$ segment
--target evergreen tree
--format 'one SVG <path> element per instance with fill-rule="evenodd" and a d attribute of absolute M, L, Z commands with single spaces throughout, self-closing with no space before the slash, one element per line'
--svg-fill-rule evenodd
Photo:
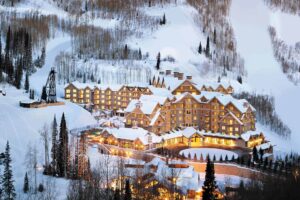
<path fill-rule="evenodd" d="M 65 117 L 64 113 L 63 112 L 60 125 L 59 140 L 59 144 L 57 161 L 57 165 L 58 175 L 61 177 L 65 176 L 65 178 L 67 174 L 68 156 L 69 155 L 68 148 L 68 134 Z"/>
<path fill-rule="evenodd" d="M 2 188 L 2 195 L 3 199 L 7 200 L 11 200 L 15 199 L 16 195 L 15 190 L 13 183 L 14 183 L 12 170 L 11 163 L 10 149 L 9 142 L 7 142 L 5 152 L 5 157 L 3 162 L 4 168 L 3 174 L 1 182 Z"/>
<path fill-rule="evenodd" d="M 2 82 L 3 78 L 2 74 L 3 68 L 2 52 L 2 47 L 1 34 L 0 35 L 0 82 Z"/>
<path fill-rule="evenodd" d="M 127 44 L 126 44 L 124 48 L 124 50 L 123 55 L 124 59 L 128 59 L 129 52 Z"/>
<path fill-rule="evenodd" d="M 29 191 L 29 182 L 27 172 L 26 173 L 24 179 L 23 192 L 26 193 Z"/>
<path fill-rule="evenodd" d="M 29 83 L 29 75 L 30 74 L 26 73 L 25 78 L 24 88 L 27 94 L 29 91 L 29 86 L 30 88 Z"/>
<path fill-rule="evenodd" d="M 140 47 L 138 53 L 139 60 L 142 60 L 142 53 Z"/>
<path fill-rule="evenodd" d="M 210 55 L 210 40 L 208 36 L 207 38 L 206 48 L 205 51 L 206 57 L 209 57 Z"/>
<path fill-rule="evenodd" d="M 157 56 L 157 58 L 156 69 L 159 70 L 160 69 L 161 57 L 160 51 Z"/>
<path fill-rule="evenodd" d="M 258 160 L 258 154 L 256 146 L 254 146 L 252 152 L 252 157 L 254 162 L 257 162 Z"/>
<path fill-rule="evenodd" d="M 238 75 L 237 80 L 241 85 L 243 83 L 242 78 L 243 77 L 239 76 Z"/>
<path fill-rule="evenodd" d="M 260 147 L 259 151 L 260 159 L 261 164 L 263 161 L 263 157 L 264 153 L 262 149 Z"/>
<path fill-rule="evenodd" d="M 203 191 L 203 195 L 202 199 L 205 200 L 210 200 L 215 199 L 215 197 L 214 193 L 217 188 L 216 182 L 215 179 L 214 163 L 210 161 L 209 155 L 207 158 L 206 173 L 205 177 L 204 186 L 202 187 Z"/>
<path fill-rule="evenodd" d="M 225 157 L 225 162 L 228 162 L 228 158 L 227 153 Z"/>
<path fill-rule="evenodd" d="M 120 190 L 117 188 L 114 193 L 114 197 L 113 200 L 121 200 L 120 194 Z"/>
<path fill-rule="evenodd" d="M 214 44 L 216 44 L 216 29 L 214 29 L 213 40 Z"/>
<path fill-rule="evenodd" d="M 40 67 L 43 67 L 44 63 L 45 65 L 45 60 L 46 56 L 45 47 L 43 47 L 41 51 L 41 55 L 40 60 L 41 58 L 41 63 Z"/>
<path fill-rule="evenodd" d="M 214 163 L 216 160 L 216 156 L 214 154 L 213 159 Z"/>
<path fill-rule="evenodd" d="M 41 100 L 46 102 L 47 100 L 47 95 L 46 86 L 43 86 L 42 91 Z"/>
<path fill-rule="evenodd" d="M 52 169 L 53 175 L 55 175 L 57 171 L 56 172 L 57 168 L 57 161 L 58 145 L 57 137 L 58 133 L 57 126 L 56 116 L 55 115 L 52 123 L 52 142 L 51 155 L 52 161 L 51 166 L 52 164 Z"/>
<path fill-rule="evenodd" d="M 40 183 L 38 187 L 38 191 L 41 192 L 45 191 L 44 190 L 44 185 Z"/>
<path fill-rule="evenodd" d="M 23 75 L 22 60 L 20 59 L 18 59 L 17 64 L 17 69 L 15 73 L 15 85 L 17 89 L 20 89 L 21 87 L 21 83 Z"/>
<path fill-rule="evenodd" d="M 202 153 L 200 155 L 200 162 L 203 162 L 204 161 Z"/>
<path fill-rule="evenodd" d="M 24 58 L 24 63 L 28 73 L 30 73 L 30 74 L 34 72 L 34 70 L 32 62 L 32 47 L 31 38 L 28 32 L 27 34 L 26 32 L 25 37 L 24 47 L 25 51 Z"/>
<path fill-rule="evenodd" d="M 126 182 L 125 187 L 125 191 L 124 200 L 132 200 L 131 190 L 130 185 L 129 179 L 127 179 Z"/>
<path fill-rule="evenodd" d="M 201 54 L 202 54 L 202 46 L 201 41 L 198 48 L 198 53 Z"/>
<path fill-rule="evenodd" d="M 8 30 L 6 36 L 5 52 L 5 58 L 9 59 L 10 57 L 10 48 L 11 44 L 10 46 L 11 38 L 11 29 L 9 25 Z"/>

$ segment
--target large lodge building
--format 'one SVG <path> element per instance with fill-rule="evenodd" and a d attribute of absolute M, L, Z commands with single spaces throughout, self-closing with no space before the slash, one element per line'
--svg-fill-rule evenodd
<path fill-rule="evenodd" d="M 163 136 L 175 130 L 191 127 L 201 131 L 201 137 L 207 137 L 200 140 L 206 144 L 211 143 L 229 146 L 240 146 L 238 142 L 231 142 L 246 133 L 255 131 L 255 109 L 244 99 L 236 99 L 231 96 L 233 92 L 233 87 L 229 84 L 220 83 L 214 84 L 197 84 L 193 81 L 191 76 L 184 77 L 183 73 L 174 72 L 173 75 L 170 70 L 166 70 L 151 80 L 149 85 L 108 85 L 86 84 L 75 82 L 68 84 L 65 88 L 65 99 L 69 100 L 76 103 L 92 105 L 95 109 L 112 110 L 117 114 L 123 115 L 126 128 L 134 128 L 139 127 L 156 134 Z M 257 146 L 265 142 L 262 134 L 255 134 L 255 139 L 251 142 Z M 254 145 L 244 144 L 241 146 L 250 147 Z"/>

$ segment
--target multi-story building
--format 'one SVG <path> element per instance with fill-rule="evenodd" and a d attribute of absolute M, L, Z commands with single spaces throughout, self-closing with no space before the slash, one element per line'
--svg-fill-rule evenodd
<path fill-rule="evenodd" d="M 153 94 L 148 87 L 135 86 L 115 85 L 109 85 L 109 86 L 97 84 L 88 84 L 80 83 L 76 81 L 69 84 L 65 87 L 65 99 L 69 100 L 75 103 L 91 105 L 96 109 L 109 110 L 114 110 L 125 109 L 128 105 L 131 100 L 135 99 L 139 99 L 142 94 Z"/>
<path fill-rule="evenodd" d="M 239 100 L 234 98 L 230 95 L 223 94 L 218 92 L 213 92 L 201 91 L 196 88 L 190 80 L 185 80 L 172 91 L 173 94 L 178 94 L 170 97 L 160 104 L 158 103 L 162 97 L 158 97 L 153 95 L 149 95 L 146 102 L 144 98 L 148 95 L 143 95 L 140 100 L 130 104 L 131 109 L 125 109 L 125 122 L 126 126 L 130 126 L 134 125 L 140 126 L 158 134 L 170 131 L 176 128 L 193 127 L 201 130 L 210 131 L 213 133 L 221 133 L 231 135 L 240 135 L 245 132 L 252 130 L 255 130 L 255 110 L 245 99 Z M 157 105 L 156 109 L 147 109 L 148 113 L 144 113 L 139 108 L 133 109 L 136 102 L 140 102 L 135 106 L 139 107 L 142 105 L 143 107 L 150 108 L 153 104 Z M 138 118 L 137 113 L 146 115 L 144 118 Z"/>

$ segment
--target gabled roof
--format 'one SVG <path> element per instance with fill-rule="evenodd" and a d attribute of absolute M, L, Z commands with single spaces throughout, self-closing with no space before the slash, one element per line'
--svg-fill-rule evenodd
<path fill-rule="evenodd" d="M 222 120 L 228 116 L 232 116 L 240 125 L 243 125 L 243 122 L 238 118 L 230 111 L 228 109 L 228 113 L 220 120 Z"/>
<path fill-rule="evenodd" d="M 189 138 L 195 134 L 195 133 L 201 136 L 203 135 L 199 132 L 199 131 L 192 127 L 188 127 L 182 130 L 178 130 L 172 131 L 168 134 L 162 136 L 162 138 L 166 140 L 179 137 L 184 137 Z"/>
<path fill-rule="evenodd" d="M 140 99 L 139 100 L 144 102 L 145 101 L 151 101 L 159 103 L 161 105 L 163 105 L 168 99 L 168 98 L 163 96 L 149 95 L 141 95 Z"/>
<path fill-rule="evenodd" d="M 258 136 L 262 134 L 262 132 L 260 131 L 248 131 L 246 132 L 242 134 L 241 133 L 241 137 L 244 141 L 248 142 L 252 136 Z"/>
<path fill-rule="evenodd" d="M 131 100 L 126 109 L 125 108 L 125 112 L 131 112 L 136 108 L 137 104 L 140 104 L 140 108 L 143 113 L 147 115 L 148 115 L 152 114 L 157 105 L 158 105 L 160 104 L 154 101 L 147 101 L 135 100 Z"/>
<path fill-rule="evenodd" d="M 152 138 L 152 142 L 155 143 L 159 143 L 161 140 L 161 138 L 153 133 L 147 131 L 147 130 L 140 128 L 106 128 L 102 133 L 105 131 L 112 135 L 116 138 L 119 139 L 123 139 L 127 140 L 134 141 L 138 139 L 145 145 L 149 144 L 149 140 L 148 139 L 150 135 Z"/>

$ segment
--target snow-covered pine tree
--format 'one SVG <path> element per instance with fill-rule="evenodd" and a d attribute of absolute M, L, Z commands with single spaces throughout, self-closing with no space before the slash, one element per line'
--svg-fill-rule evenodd
<path fill-rule="evenodd" d="M 207 159 L 206 172 L 204 184 L 202 188 L 203 190 L 203 194 L 202 199 L 205 200 L 210 200 L 215 199 L 215 195 L 214 193 L 217 188 L 217 185 L 215 179 L 215 175 L 214 164 L 210 159 L 208 155 Z"/>
<path fill-rule="evenodd" d="M 11 159 L 9 142 L 7 142 L 5 152 L 5 156 L 3 164 L 4 165 L 4 169 L 2 178 L 1 182 L 2 190 L 2 198 L 6 200 L 14 200 L 16 197 L 15 188 L 13 183 L 14 183 L 12 170 L 11 163 L 12 160 Z"/>
<path fill-rule="evenodd" d="M 29 182 L 27 172 L 26 173 L 24 178 L 23 191 L 25 193 L 27 193 L 29 190 Z"/>

